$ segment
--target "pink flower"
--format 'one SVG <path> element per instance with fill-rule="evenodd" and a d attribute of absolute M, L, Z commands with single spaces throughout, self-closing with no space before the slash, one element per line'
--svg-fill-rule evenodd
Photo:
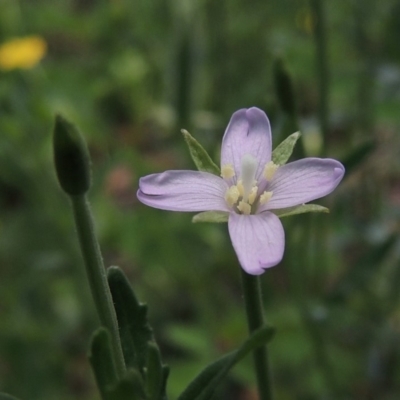
<path fill-rule="evenodd" d="M 285 240 L 283 227 L 278 217 L 270 211 L 296 206 L 327 195 L 335 189 L 344 175 L 344 166 L 334 159 L 307 158 L 280 166 L 271 161 L 272 148 L 270 123 L 266 115 L 260 108 L 240 109 L 233 114 L 223 137 L 221 152 L 221 177 L 206 172 L 178 170 L 149 175 L 140 179 L 137 197 L 144 204 L 161 209 L 186 212 L 213 211 L 229 212 L 228 228 L 231 240 L 242 268 L 248 273 L 254 275 L 262 274 L 265 269 L 277 265 L 283 257 Z"/>

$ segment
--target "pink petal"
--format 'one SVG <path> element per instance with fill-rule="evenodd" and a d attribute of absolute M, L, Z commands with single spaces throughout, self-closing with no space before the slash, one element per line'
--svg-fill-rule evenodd
<path fill-rule="evenodd" d="M 231 164 L 234 168 L 238 178 L 240 175 L 242 157 L 246 154 L 250 154 L 260 162 L 256 174 L 257 179 L 262 174 L 265 164 L 271 160 L 271 132 L 269 120 L 263 111 L 255 107 L 248 109 L 242 109 L 235 112 L 232 116 L 223 138 L 221 150 L 221 166 Z"/>
<path fill-rule="evenodd" d="M 194 171 L 178 171 L 168 171 L 158 174 L 154 174 L 146 176 L 140 179 L 137 195 L 138 199 L 143 203 L 152 207 L 166 210 L 179 211 L 229 211 L 224 198 L 227 186 L 223 179 L 210 173 Z"/>
<path fill-rule="evenodd" d="M 284 165 L 278 168 L 277 172 L 267 190 L 273 192 L 273 196 L 269 202 L 259 208 L 259 212 L 267 210 L 290 207 L 302 204 L 319 198 L 327 195 L 335 189 L 343 177 L 345 171 L 343 165 L 338 161 L 331 159 L 307 158 Z"/>
<path fill-rule="evenodd" d="M 284 231 L 281 222 L 277 216 L 269 212 L 253 215 L 242 215 L 234 213 L 230 214 L 228 225 L 232 243 L 242 267 L 246 272 L 252 275 L 258 275 L 263 273 L 265 269 L 276 265 L 282 260 L 284 249 Z"/>

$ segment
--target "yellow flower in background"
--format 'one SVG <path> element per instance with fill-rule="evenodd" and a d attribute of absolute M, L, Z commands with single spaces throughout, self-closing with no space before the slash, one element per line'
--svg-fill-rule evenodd
<path fill-rule="evenodd" d="M 47 51 L 47 43 L 41 36 L 27 36 L 25 37 L 12 39 L 0 45 L 0 69 L 5 70 L 11 70 L 19 68 L 25 69 L 29 69 L 35 66 L 45 55 Z"/>

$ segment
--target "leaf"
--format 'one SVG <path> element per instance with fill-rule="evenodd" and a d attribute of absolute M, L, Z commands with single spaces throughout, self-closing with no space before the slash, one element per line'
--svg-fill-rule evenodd
<path fill-rule="evenodd" d="M 107 389 L 116 384 L 118 379 L 111 344 L 109 331 L 102 327 L 95 331 L 92 337 L 90 348 L 89 360 L 93 369 L 97 384 L 98 387 L 103 399 L 107 400 Z"/>
<path fill-rule="evenodd" d="M 208 366 L 195 378 L 178 398 L 178 400 L 207 400 L 211 398 L 217 386 L 228 373 L 233 366 L 245 357 L 248 353 L 265 344 L 272 339 L 275 331 L 272 327 L 265 326 L 256 331 L 236 350 L 224 356 Z"/>
<path fill-rule="evenodd" d="M 18 400 L 17 398 L 8 394 L 4 393 L 0 393 L 0 400 Z"/>
<path fill-rule="evenodd" d="M 217 211 L 206 211 L 197 214 L 192 218 L 192 222 L 195 223 L 205 222 L 218 223 L 224 223 L 228 221 L 229 217 L 229 212 Z"/>
<path fill-rule="evenodd" d="M 108 270 L 108 280 L 116 312 L 120 330 L 120 334 L 123 351 L 127 367 L 136 367 L 144 376 L 144 370 L 147 364 L 147 359 L 148 343 L 154 341 L 153 331 L 148 322 L 147 317 L 147 306 L 139 302 L 129 282 L 122 271 L 117 267 L 110 267 Z"/>
<path fill-rule="evenodd" d="M 276 147 L 272 153 L 272 160 L 275 164 L 279 165 L 283 165 L 286 164 L 292 153 L 295 145 L 301 134 L 300 132 L 295 132 L 289 136 L 281 143 Z"/>
<path fill-rule="evenodd" d="M 91 349 L 89 357 L 90 362 L 95 375 L 96 381 L 103 400 L 144 400 L 146 397 L 142 378 L 140 374 L 137 370 L 133 369 L 128 370 L 122 379 L 118 379 L 113 356 L 110 335 L 107 329 L 101 327 L 92 335 Z"/>
<path fill-rule="evenodd" d="M 147 320 L 147 306 L 143 304 L 139 303 L 129 282 L 122 271 L 117 267 L 110 267 L 108 270 L 108 280 L 119 324 L 121 341 L 127 366 L 135 373 L 138 371 L 139 383 L 144 380 L 146 388 L 150 395 L 149 400 L 155 400 L 166 399 L 166 384 L 169 373 L 168 367 L 162 364 L 160 353 L 157 345 L 154 339 L 153 332 Z M 137 391 L 142 387 L 136 383 L 136 395 L 145 396 L 145 390 Z M 121 390 L 130 383 L 128 382 L 118 390 Z"/>
<path fill-rule="evenodd" d="M 152 343 L 150 343 L 148 347 L 147 355 L 148 357 L 147 361 L 146 384 L 146 391 L 148 400 L 159 400 L 163 389 L 164 383 L 163 375 L 164 375 L 163 367 L 160 352 L 158 346 Z"/>
<path fill-rule="evenodd" d="M 206 151 L 196 139 L 187 131 L 183 129 L 181 131 L 184 137 L 186 143 L 188 147 L 192 158 L 196 166 L 199 171 L 208 172 L 218 176 L 220 176 L 220 170 L 218 166 L 213 162 L 211 158 Z"/>
<path fill-rule="evenodd" d="M 325 207 L 315 204 L 303 204 L 301 205 L 287 208 L 271 210 L 274 214 L 281 218 L 293 215 L 307 213 L 312 212 L 316 212 L 329 213 L 329 209 Z"/>

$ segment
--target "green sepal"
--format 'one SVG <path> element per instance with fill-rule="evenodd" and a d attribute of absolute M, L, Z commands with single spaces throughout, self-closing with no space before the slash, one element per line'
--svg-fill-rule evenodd
<path fill-rule="evenodd" d="M 189 149 L 190 154 L 196 166 L 199 171 L 208 172 L 220 176 L 220 170 L 218 166 L 214 163 L 209 155 L 205 149 L 201 145 L 189 132 L 185 130 L 181 130 L 185 141 Z"/>
<path fill-rule="evenodd" d="M 5 393 L 0 393 L 0 400 L 20 400 L 15 397 Z"/>
<path fill-rule="evenodd" d="M 120 268 L 111 266 L 108 270 L 108 281 L 116 312 L 119 325 L 121 342 L 125 360 L 127 367 L 133 367 L 138 369 L 143 377 L 147 362 L 148 343 L 154 341 L 153 331 L 148 322 L 147 317 L 147 305 L 139 303 L 133 290 L 128 280 Z"/>
<path fill-rule="evenodd" d="M 272 161 L 277 165 L 282 165 L 286 164 L 292 153 L 295 145 L 301 134 L 300 132 L 295 132 L 289 136 L 274 149 L 272 153 Z"/>
<path fill-rule="evenodd" d="M 91 183 L 90 158 L 86 144 L 81 134 L 76 127 L 60 115 L 56 115 L 55 124 L 53 134 L 53 143 L 55 167 L 59 183 L 62 189 L 69 195 L 83 195 L 89 190 Z"/>
<path fill-rule="evenodd" d="M 108 399 L 107 394 L 108 390 L 117 384 L 118 377 L 116 370 L 115 361 L 113 355 L 113 350 L 111 345 L 110 334 L 106 328 L 102 327 L 96 330 L 92 336 L 90 348 L 89 358 L 101 396 L 104 400 Z"/>
<path fill-rule="evenodd" d="M 274 328 L 266 326 L 257 330 L 236 350 L 224 356 L 208 366 L 195 378 L 178 398 L 178 400 L 207 400 L 211 399 L 216 388 L 222 380 L 228 373 L 233 366 L 245 357 L 248 353 L 270 341 L 273 337 L 275 332 Z"/>
<path fill-rule="evenodd" d="M 298 214 L 308 213 L 311 212 L 324 213 L 328 213 L 330 212 L 328 208 L 315 204 L 302 204 L 302 205 L 281 209 L 269 210 L 272 212 L 280 218 L 281 218 Z"/>
<path fill-rule="evenodd" d="M 292 117 L 296 118 L 296 104 L 294 90 L 292 80 L 290 75 L 282 59 L 276 59 L 273 65 L 273 73 L 275 90 L 279 105 L 284 112 Z"/>
<path fill-rule="evenodd" d="M 165 390 L 164 367 L 162 363 L 161 356 L 158 346 L 154 343 L 149 343 L 147 350 L 147 357 L 146 380 L 146 391 L 148 400 L 160 400 L 163 394 L 163 390 Z"/>
<path fill-rule="evenodd" d="M 229 217 L 229 212 L 219 211 L 206 211 L 197 214 L 192 218 L 192 222 L 195 223 L 205 222 L 216 223 L 225 223 L 228 221 Z"/>

